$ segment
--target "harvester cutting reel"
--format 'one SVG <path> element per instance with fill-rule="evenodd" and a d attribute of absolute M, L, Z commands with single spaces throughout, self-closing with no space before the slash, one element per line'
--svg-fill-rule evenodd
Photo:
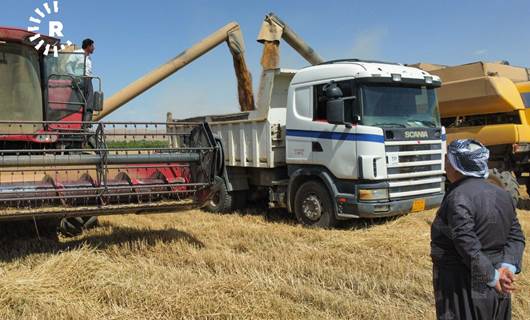
<path fill-rule="evenodd" d="M 203 206 L 209 199 L 213 182 L 218 169 L 218 158 L 222 151 L 216 143 L 207 123 L 187 123 L 171 124 L 172 128 L 179 125 L 179 130 L 168 132 L 166 123 L 136 123 L 124 122 L 110 123 L 88 122 L 26 122 L 0 122 L 0 221 L 42 219 L 62 219 L 60 230 L 64 233 L 74 235 L 79 229 L 94 223 L 97 216 L 103 215 L 186 210 Z"/>

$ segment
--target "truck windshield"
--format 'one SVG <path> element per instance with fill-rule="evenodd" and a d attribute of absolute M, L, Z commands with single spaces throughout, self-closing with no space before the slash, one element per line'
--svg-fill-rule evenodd
<path fill-rule="evenodd" d="M 429 88 L 425 86 L 395 86 L 384 84 L 366 84 L 361 86 L 362 108 L 362 124 L 371 126 L 392 127 L 440 127 L 440 122 L 438 105 L 434 88 Z"/>
<path fill-rule="evenodd" d="M 42 93 L 41 88 L 39 62 L 38 54 L 34 48 L 19 44 L 0 42 L 0 120 L 7 121 L 15 121 L 19 120 L 30 121 L 43 121 L 43 116 Z"/>

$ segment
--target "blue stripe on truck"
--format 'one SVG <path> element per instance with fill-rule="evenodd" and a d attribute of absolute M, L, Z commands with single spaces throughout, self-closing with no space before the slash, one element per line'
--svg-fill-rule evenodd
<path fill-rule="evenodd" d="M 380 135 L 373 134 L 357 133 L 346 133 L 323 131 L 299 130 L 290 129 L 286 129 L 286 135 L 293 137 L 301 137 L 314 138 L 334 140 L 359 141 L 373 142 L 380 143 L 384 143 L 384 136 Z"/>

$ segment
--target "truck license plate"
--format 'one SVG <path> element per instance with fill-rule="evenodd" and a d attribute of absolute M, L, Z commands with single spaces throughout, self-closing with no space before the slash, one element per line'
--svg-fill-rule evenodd
<path fill-rule="evenodd" d="M 417 199 L 415 200 L 414 200 L 412 205 L 411 212 L 417 212 L 425 210 L 425 199 Z"/>

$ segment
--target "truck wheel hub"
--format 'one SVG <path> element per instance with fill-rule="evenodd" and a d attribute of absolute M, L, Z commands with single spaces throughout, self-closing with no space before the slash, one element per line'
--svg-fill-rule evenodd
<path fill-rule="evenodd" d="M 319 220 L 322 214 L 322 205 L 319 199 L 316 195 L 308 195 L 304 200 L 302 204 L 302 210 L 305 216 L 309 219 L 315 221 Z"/>

